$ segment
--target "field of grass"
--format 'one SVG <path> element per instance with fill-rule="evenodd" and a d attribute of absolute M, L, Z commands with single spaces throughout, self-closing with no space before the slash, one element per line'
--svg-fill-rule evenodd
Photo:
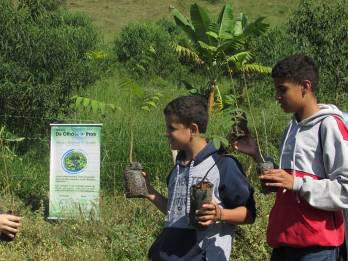
<path fill-rule="evenodd" d="M 169 6 L 171 5 L 177 8 L 185 14 L 188 15 L 189 6 L 193 3 L 197 3 L 203 6 L 213 14 L 218 14 L 225 2 L 230 2 L 233 6 L 236 14 L 242 12 L 249 16 L 253 19 L 260 16 L 265 16 L 267 22 L 274 26 L 284 23 L 293 8 L 296 7 L 299 0 L 290 1 L 290 0 L 281 1 L 277 0 L 258 0 L 260 1 L 246 0 L 241 1 L 239 0 L 227 1 L 217 0 L 213 1 L 203 0 L 192 1 L 194 0 L 67 0 L 66 6 L 70 10 L 75 11 L 84 12 L 91 16 L 96 26 L 103 34 L 106 42 L 112 41 L 122 27 L 132 22 L 151 21 L 155 21 L 163 17 L 169 17 Z"/>

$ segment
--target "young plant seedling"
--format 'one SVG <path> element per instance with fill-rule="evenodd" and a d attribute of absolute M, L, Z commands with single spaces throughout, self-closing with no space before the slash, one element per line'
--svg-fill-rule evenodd
<path fill-rule="evenodd" d="M 125 190 L 125 194 L 127 198 L 139 198 L 145 197 L 149 194 L 145 178 L 143 175 L 143 168 L 142 164 L 133 160 L 134 129 L 134 114 L 132 110 L 134 106 L 133 102 L 134 98 L 138 98 L 142 99 L 142 104 L 140 109 L 144 111 L 150 111 L 155 108 L 157 108 L 157 104 L 160 99 L 161 94 L 156 94 L 150 97 L 146 98 L 142 89 L 139 85 L 130 79 L 127 79 L 121 83 L 121 88 L 122 88 L 128 91 L 129 103 L 128 101 L 129 109 L 129 113 L 130 117 L 128 119 L 130 133 L 129 148 L 129 163 L 124 172 Z"/>

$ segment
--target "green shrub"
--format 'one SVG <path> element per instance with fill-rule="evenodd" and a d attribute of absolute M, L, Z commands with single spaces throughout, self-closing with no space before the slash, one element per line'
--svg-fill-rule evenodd
<path fill-rule="evenodd" d="M 287 32 L 287 27 L 276 27 L 268 31 L 257 39 L 254 39 L 249 43 L 254 51 L 257 62 L 261 62 L 266 65 L 273 67 L 277 61 L 278 61 L 282 58 L 292 54 L 298 51 L 294 40 L 293 36 Z M 269 78 L 269 75 L 265 76 Z"/>
<path fill-rule="evenodd" d="M 81 14 L 71 14 L 57 7 L 60 1 L 22 0 L 17 6 L 10 0 L 0 1 L 0 124 L 6 124 L 11 131 L 25 136 L 43 132 L 47 127 L 47 123 L 54 120 L 57 115 L 67 110 L 67 98 L 72 90 L 84 87 L 99 78 L 101 73 L 106 67 L 108 59 L 102 59 L 94 55 L 88 55 L 97 48 L 98 39 L 97 34 L 89 19 Z"/>
<path fill-rule="evenodd" d="M 341 94 L 347 91 L 347 80 L 348 62 L 347 58 L 348 52 L 348 36 L 347 32 L 348 24 L 348 8 L 344 1 L 328 1 L 322 0 L 318 1 L 310 0 L 303 0 L 300 5 L 289 21 L 289 32 L 293 34 L 299 49 L 305 51 L 313 56 L 321 69 L 321 97 L 331 97 L 336 98 L 336 103 Z"/>
<path fill-rule="evenodd" d="M 291 54 L 298 53 L 303 53 L 313 57 L 320 68 L 320 81 L 318 91 L 318 96 L 321 102 L 326 102 L 334 100 L 338 104 L 344 102 L 344 94 L 347 90 L 347 81 L 348 61 L 346 58 L 348 54 L 348 34 L 346 33 L 348 25 L 348 8 L 344 1 L 337 1 L 331 2 L 323 0 L 318 1 L 310 0 L 304 0 L 293 13 L 288 22 L 284 27 L 273 29 L 263 36 L 257 42 L 253 42 L 257 60 L 266 64 L 272 66 L 280 59 Z"/>
<path fill-rule="evenodd" d="M 163 28 L 165 27 L 152 23 L 144 23 L 140 24 L 130 24 L 123 28 L 119 36 L 115 41 L 114 46 L 116 55 L 118 59 L 126 68 L 131 74 L 137 78 L 142 78 L 144 77 L 148 79 L 156 75 L 164 78 L 168 77 L 174 79 L 175 73 L 179 70 L 180 64 L 172 46 L 171 34 Z"/>

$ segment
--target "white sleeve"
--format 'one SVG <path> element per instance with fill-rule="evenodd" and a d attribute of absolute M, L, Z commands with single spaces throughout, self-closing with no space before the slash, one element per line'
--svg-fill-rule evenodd
<path fill-rule="evenodd" d="M 319 180 L 315 180 L 310 177 L 304 177 L 302 180 L 303 184 L 301 185 L 300 194 L 311 206 L 325 210 L 329 210 L 348 209 L 348 129 L 342 120 L 330 116 L 323 120 L 320 129 L 323 163 L 327 177 L 327 178 Z"/>

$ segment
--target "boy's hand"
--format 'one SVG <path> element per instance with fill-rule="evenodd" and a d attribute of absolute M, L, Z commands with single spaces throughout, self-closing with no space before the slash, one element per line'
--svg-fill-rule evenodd
<path fill-rule="evenodd" d="M 19 228 L 21 225 L 21 218 L 13 215 L 7 214 L 0 214 L 0 232 L 5 234 L 9 236 L 10 238 L 14 238 L 16 233 L 18 232 Z"/>
<path fill-rule="evenodd" d="M 196 211 L 196 219 L 198 223 L 199 224 L 203 226 L 208 226 L 215 223 L 216 221 L 221 220 L 222 212 L 222 210 L 216 203 L 212 202 L 210 203 L 204 203 L 200 209 Z"/>
<path fill-rule="evenodd" d="M 142 172 L 142 174 L 145 180 L 147 189 L 149 193 L 146 197 L 151 200 L 154 196 L 154 194 L 153 196 L 154 190 L 151 184 L 150 183 L 148 176 L 145 172 Z"/>
<path fill-rule="evenodd" d="M 247 135 L 242 137 L 235 141 L 234 142 L 232 145 L 234 149 L 240 152 L 250 156 L 257 162 L 258 162 L 260 157 L 258 147 L 255 141 L 250 134 Z"/>
<path fill-rule="evenodd" d="M 293 189 L 294 177 L 282 169 L 272 169 L 264 172 L 260 177 L 260 179 L 264 182 L 266 186 L 282 188 L 284 188 L 288 190 L 292 190 Z"/>

